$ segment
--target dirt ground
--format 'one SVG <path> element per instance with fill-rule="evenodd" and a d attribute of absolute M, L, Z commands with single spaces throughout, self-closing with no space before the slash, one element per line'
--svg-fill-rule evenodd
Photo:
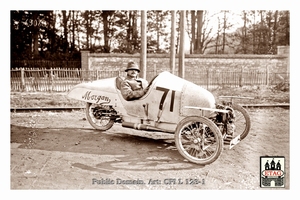
<path fill-rule="evenodd" d="M 43 189 L 47 190 L 52 189 L 72 189 L 113 190 L 117 189 L 126 190 L 209 190 L 213 189 L 224 190 L 270 190 L 260 187 L 260 156 L 285 156 L 285 166 L 286 178 L 285 187 L 279 190 L 290 189 L 290 126 L 289 109 L 278 108 L 266 109 L 252 109 L 248 109 L 251 119 L 252 125 L 249 135 L 230 151 L 227 145 L 218 160 L 208 166 L 201 166 L 188 162 L 180 155 L 175 146 L 173 135 L 164 133 L 140 131 L 124 128 L 116 124 L 108 131 L 100 132 L 92 128 L 86 119 L 84 110 L 68 112 L 49 112 L 11 113 L 10 120 L 11 131 L 10 172 L 12 190 Z"/>

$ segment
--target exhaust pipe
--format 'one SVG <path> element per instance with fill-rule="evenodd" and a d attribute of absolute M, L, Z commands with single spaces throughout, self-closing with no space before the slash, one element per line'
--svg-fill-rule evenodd
<path fill-rule="evenodd" d="M 122 124 L 123 127 L 132 128 L 139 130 L 143 130 L 158 131 L 164 131 L 164 130 L 151 126 L 143 124 L 138 123 L 124 122 Z"/>

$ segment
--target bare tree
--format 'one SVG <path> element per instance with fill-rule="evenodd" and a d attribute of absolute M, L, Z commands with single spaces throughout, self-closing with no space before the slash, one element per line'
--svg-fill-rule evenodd
<path fill-rule="evenodd" d="M 192 37 L 190 43 L 190 54 L 193 54 L 194 53 L 195 43 L 196 43 L 195 38 L 196 40 L 195 33 L 196 35 L 195 27 L 196 27 L 195 25 L 196 21 L 195 12 L 193 9 L 191 12 L 191 33 Z M 188 20 L 188 17 L 187 18 Z"/>
<path fill-rule="evenodd" d="M 278 29 L 277 31 L 278 25 L 277 26 L 278 16 L 278 10 L 274 11 L 276 12 L 269 11 L 267 14 L 266 18 L 269 30 L 269 36 L 268 34 L 269 40 L 269 53 L 273 54 L 275 53 L 277 36 Z"/>
<path fill-rule="evenodd" d="M 210 22 L 210 17 L 208 16 L 208 12 L 206 11 L 204 11 L 203 20 L 202 37 L 202 53 L 206 53 L 205 52 L 209 46 L 212 42 L 213 41 L 212 32 L 213 28 L 208 26 L 208 25 Z"/>
<path fill-rule="evenodd" d="M 211 46 L 209 46 L 213 40 L 212 33 L 213 28 L 209 26 L 210 21 L 210 17 L 208 11 L 195 11 L 191 10 L 190 12 L 187 12 L 187 32 L 190 39 L 190 54 L 195 54 L 193 53 L 201 54 L 205 53 L 205 51 Z"/>
<path fill-rule="evenodd" d="M 112 16 L 115 12 L 116 11 L 105 11 L 103 10 L 101 14 L 103 20 L 103 24 L 104 30 L 103 29 L 104 39 L 104 52 L 109 54 L 110 50 L 109 40 L 111 36 L 111 32 L 108 22 L 108 17 Z"/>
<path fill-rule="evenodd" d="M 33 47 L 32 46 L 33 52 L 34 57 L 38 57 L 39 53 L 38 48 L 39 32 L 39 27 L 37 23 L 36 22 L 38 21 L 38 17 L 39 13 L 34 11 L 32 13 L 32 22 L 33 22 L 31 27 L 32 29 Z"/>
<path fill-rule="evenodd" d="M 126 37 L 127 41 L 127 52 L 131 52 L 129 53 L 136 51 L 138 48 L 138 38 L 137 21 L 137 12 L 139 11 L 128 11 L 128 18 L 127 35 Z"/>
<path fill-rule="evenodd" d="M 220 36 L 221 28 L 219 27 L 221 27 L 220 23 L 220 19 L 218 16 L 218 26 L 216 35 L 215 44 L 215 54 L 219 54 L 219 50 Z"/>
<path fill-rule="evenodd" d="M 66 11 L 66 10 L 62 10 L 62 14 L 63 20 L 62 18 L 63 34 L 63 52 L 66 53 L 68 48 L 68 23 L 70 16 L 70 12 L 68 12 L 68 15 Z"/>
<path fill-rule="evenodd" d="M 202 41 L 202 34 L 203 18 L 203 10 L 199 11 L 197 11 L 197 31 L 196 46 L 195 44 L 196 48 L 195 51 L 200 54 L 202 54 L 202 46 L 203 48 Z"/>
<path fill-rule="evenodd" d="M 226 36 L 227 22 L 227 17 L 226 15 L 228 11 L 223 11 L 224 15 L 223 20 L 223 26 L 222 41 L 222 50 L 221 50 L 224 55 L 225 50 L 226 40 Z"/>
<path fill-rule="evenodd" d="M 247 15 L 246 11 L 242 11 L 243 24 L 242 33 L 241 41 L 242 45 L 241 44 L 242 48 L 242 51 L 245 55 L 246 51 L 246 45 L 247 29 Z"/>

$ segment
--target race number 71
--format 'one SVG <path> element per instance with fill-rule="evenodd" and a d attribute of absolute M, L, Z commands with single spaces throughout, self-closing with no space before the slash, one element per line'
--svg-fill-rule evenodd
<path fill-rule="evenodd" d="M 159 106 L 159 110 L 162 110 L 167 95 L 170 90 L 170 89 L 165 88 L 161 87 L 156 87 L 156 90 L 163 91 L 163 94 L 160 101 Z M 176 91 L 172 90 L 171 95 L 170 110 L 170 112 L 173 112 L 174 106 L 175 92 Z"/>

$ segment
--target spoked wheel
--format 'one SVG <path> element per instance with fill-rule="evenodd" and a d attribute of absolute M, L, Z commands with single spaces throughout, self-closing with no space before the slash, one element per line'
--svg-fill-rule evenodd
<path fill-rule="evenodd" d="M 176 129 L 175 134 L 175 142 L 177 149 L 181 155 L 189 161 L 197 164 L 206 165 L 211 163 L 215 161 L 220 155 L 223 150 L 223 142 L 222 135 L 220 131 L 216 125 L 210 120 L 204 117 L 191 116 L 193 117 L 187 117 L 180 121 Z"/>
<path fill-rule="evenodd" d="M 244 139 L 248 134 L 250 130 L 251 124 L 250 117 L 247 111 L 241 106 L 237 104 L 232 104 L 232 107 L 234 111 L 235 115 L 235 123 L 234 121 L 235 127 L 235 132 L 234 134 L 235 136 L 240 135 L 240 139 Z"/>
<path fill-rule="evenodd" d="M 112 111 L 107 108 L 103 106 L 97 104 L 87 103 L 86 106 L 86 114 L 88 121 L 91 125 L 93 127 L 98 130 L 104 131 L 110 129 L 113 125 L 114 124 L 114 120 L 110 117 L 105 114 L 107 114 Z"/>

